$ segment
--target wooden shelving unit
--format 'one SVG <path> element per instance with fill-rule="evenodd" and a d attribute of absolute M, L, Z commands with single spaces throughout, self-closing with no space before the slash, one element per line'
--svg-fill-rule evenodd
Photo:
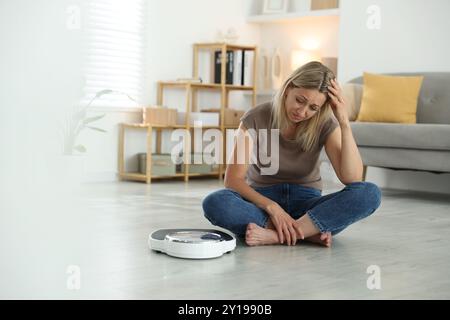
<path fill-rule="evenodd" d="M 225 169 L 225 164 L 220 164 L 217 172 L 205 173 L 189 173 L 190 164 L 186 163 L 186 157 L 183 164 L 184 168 L 184 172 L 168 176 L 155 176 L 151 174 L 152 152 L 152 132 L 156 129 L 156 153 L 161 153 L 161 136 L 162 130 L 179 129 L 185 129 L 189 130 L 197 128 L 190 124 L 190 113 L 197 111 L 198 107 L 197 100 L 197 95 L 200 90 L 211 90 L 219 92 L 221 96 L 220 117 L 220 122 L 219 126 L 203 126 L 202 129 L 209 129 L 213 128 L 221 130 L 223 139 L 222 158 L 222 163 L 225 163 L 226 152 L 226 129 L 236 129 L 238 126 L 225 126 L 224 118 L 225 114 L 225 108 L 228 108 L 229 97 L 228 96 L 229 92 L 235 90 L 251 92 L 252 98 L 252 108 L 256 103 L 256 85 L 257 63 L 257 47 L 222 43 L 197 43 L 193 45 L 193 77 L 198 79 L 199 73 L 199 50 L 209 50 L 213 52 L 220 49 L 222 53 L 221 70 L 221 84 L 165 81 L 158 82 L 157 101 L 157 105 L 163 105 L 164 101 L 164 90 L 172 88 L 185 90 L 185 107 L 186 117 L 184 125 L 174 125 L 166 126 L 146 124 L 128 124 L 124 123 L 120 124 L 119 135 L 119 177 L 123 180 L 128 180 L 143 181 L 150 184 L 152 180 L 159 179 L 182 178 L 187 182 L 192 177 L 217 177 L 222 180 Z M 146 170 L 146 174 L 125 172 L 124 160 L 125 138 L 125 130 L 128 128 L 147 130 L 146 149 L 147 155 Z M 226 54 L 228 50 L 250 50 L 254 52 L 253 63 L 252 86 L 231 85 L 226 83 Z M 187 158 L 187 152 L 183 153 Z"/>

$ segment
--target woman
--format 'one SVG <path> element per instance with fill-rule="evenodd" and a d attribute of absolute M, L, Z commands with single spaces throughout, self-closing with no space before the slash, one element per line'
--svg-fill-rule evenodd
<path fill-rule="evenodd" d="M 251 246 L 273 244 L 295 245 L 301 239 L 317 243 L 330 247 L 333 236 L 355 222 L 367 217 L 379 207 L 381 199 L 381 193 L 378 187 L 372 183 L 362 182 L 363 164 L 357 147 L 353 137 L 344 100 L 339 86 L 332 71 L 319 62 L 311 62 L 299 68 L 286 80 L 272 102 L 260 105 L 247 112 L 242 118 L 232 156 L 226 170 L 224 182 L 226 188 L 209 194 L 203 201 L 203 207 L 206 218 L 213 224 L 229 230 L 239 236 L 245 236 L 246 243 Z M 236 163 L 238 147 L 237 141 L 245 141 L 245 151 L 254 157 L 267 139 L 262 139 L 257 135 L 246 134 L 250 129 L 258 131 L 268 129 L 279 129 L 268 134 L 272 137 L 279 131 L 279 152 L 271 157 L 279 162 L 277 173 L 270 175 L 263 175 L 264 165 L 258 160 L 251 164 L 248 154 L 242 163 Z M 323 146 L 340 181 L 347 186 L 342 190 L 325 196 L 321 196 L 322 182 L 321 184 L 319 155 Z"/>

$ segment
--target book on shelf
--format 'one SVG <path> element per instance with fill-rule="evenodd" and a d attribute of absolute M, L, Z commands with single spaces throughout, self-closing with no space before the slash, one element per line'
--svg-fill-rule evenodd
<path fill-rule="evenodd" d="M 242 85 L 245 86 L 253 86 L 253 69 L 254 51 L 252 50 L 243 50 L 242 72 Z"/>
<path fill-rule="evenodd" d="M 226 84 L 241 86 L 253 86 L 253 70 L 254 50 L 230 50 L 227 51 L 226 68 Z M 221 51 L 215 51 L 214 56 L 214 83 L 219 84 L 221 83 Z"/>
<path fill-rule="evenodd" d="M 227 50 L 226 59 L 226 68 L 225 66 L 226 74 L 225 76 L 226 80 L 225 84 L 233 84 L 234 62 L 234 55 L 232 50 Z M 214 83 L 219 84 L 221 83 L 221 70 L 222 52 L 220 51 L 215 51 L 214 56 Z"/>
<path fill-rule="evenodd" d="M 243 51 L 241 50 L 237 50 L 235 51 L 234 52 L 234 60 L 233 81 L 233 85 L 242 85 L 243 65 Z"/>

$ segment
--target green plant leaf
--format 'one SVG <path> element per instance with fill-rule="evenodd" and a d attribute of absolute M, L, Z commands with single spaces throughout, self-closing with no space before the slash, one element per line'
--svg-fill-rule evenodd
<path fill-rule="evenodd" d="M 109 89 L 104 89 L 106 90 L 102 90 L 98 92 L 97 92 L 94 99 L 99 97 L 103 95 L 113 93 L 113 90 Z"/>
<path fill-rule="evenodd" d="M 78 145 L 74 147 L 75 150 L 79 152 L 84 153 L 87 151 L 85 147 L 82 145 Z"/>
<path fill-rule="evenodd" d="M 83 120 L 83 124 L 87 124 L 98 120 L 106 116 L 105 115 L 104 113 L 103 115 L 101 115 L 93 117 L 87 118 Z"/>
<path fill-rule="evenodd" d="M 103 129 L 95 127 L 87 126 L 85 127 L 88 128 L 92 130 L 98 131 L 106 133 L 107 131 Z"/>
<path fill-rule="evenodd" d="M 128 96 L 126 97 L 132 101 L 137 103 L 136 99 L 135 99 L 130 95 L 124 92 L 120 91 L 116 91 L 115 93 L 121 95 L 123 95 Z"/>

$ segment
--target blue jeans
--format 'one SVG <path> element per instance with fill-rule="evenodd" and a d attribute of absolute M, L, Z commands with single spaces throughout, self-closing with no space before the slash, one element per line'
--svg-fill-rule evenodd
<path fill-rule="evenodd" d="M 323 196 L 320 190 L 299 185 L 286 183 L 254 189 L 264 196 L 276 202 L 289 214 L 296 220 L 307 213 L 321 233 L 330 232 L 335 235 L 354 223 L 369 216 L 381 205 L 381 191 L 375 184 L 368 182 L 357 182 L 349 184 L 341 191 Z M 205 216 L 212 224 L 229 230 L 240 237 L 244 237 L 248 223 L 253 223 L 266 228 L 269 217 L 267 213 L 252 203 L 242 198 L 240 194 L 230 189 L 221 189 L 210 194 L 204 199 L 202 204 Z"/>

